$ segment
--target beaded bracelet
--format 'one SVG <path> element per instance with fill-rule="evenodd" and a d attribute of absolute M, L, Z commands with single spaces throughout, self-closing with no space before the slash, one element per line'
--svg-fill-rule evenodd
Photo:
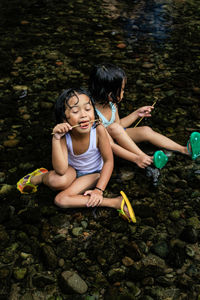
<path fill-rule="evenodd" d="M 94 188 L 97 189 L 101 191 L 103 193 L 105 191 L 100 188 L 96 187 Z"/>

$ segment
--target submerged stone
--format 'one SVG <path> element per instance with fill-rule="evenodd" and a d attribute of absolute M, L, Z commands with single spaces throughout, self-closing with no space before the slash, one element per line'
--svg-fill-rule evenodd
<path fill-rule="evenodd" d="M 61 273 L 60 281 L 59 283 L 62 290 L 65 293 L 73 294 L 74 293 L 83 294 L 87 291 L 88 287 L 86 283 L 76 272 L 72 271 L 65 271 Z"/>

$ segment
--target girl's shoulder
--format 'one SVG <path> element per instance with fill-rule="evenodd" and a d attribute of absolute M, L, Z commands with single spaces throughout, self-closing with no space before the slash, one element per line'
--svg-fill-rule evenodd
<path fill-rule="evenodd" d="M 99 124 L 96 128 L 96 139 L 98 149 L 101 143 L 102 146 L 102 142 L 103 144 L 105 140 L 106 141 L 107 134 L 106 131 L 105 127 L 101 124 Z"/>
<path fill-rule="evenodd" d="M 101 124 L 100 124 L 96 127 L 96 131 L 97 137 L 100 137 L 105 134 L 106 130 L 105 132 L 105 127 Z"/>

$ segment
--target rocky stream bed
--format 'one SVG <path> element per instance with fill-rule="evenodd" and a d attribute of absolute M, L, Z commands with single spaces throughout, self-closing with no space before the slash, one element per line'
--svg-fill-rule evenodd
<path fill-rule="evenodd" d="M 200 131 L 200 107 L 199 103 L 200 87 L 199 69 L 200 65 L 200 44 L 199 1 L 186 0 L 130 1 L 38 0 L 22 1 L 12 0 L 0 2 L 1 13 L 0 96 L 1 165 L 0 178 L 0 300 L 8 300 L 102 300 L 200 300 L 200 160 L 192 161 L 189 157 L 168 151 L 169 160 L 166 167 L 162 169 L 156 183 L 148 171 L 140 169 L 134 164 L 115 158 L 115 166 L 113 174 L 106 191 L 107 196 L 118 195 L 121 189 L 126 192 L 133 205 L 137 219 L 137 224 L 129 224 L 119 217 L 117 211 L 110 209 L 60 209 L 53 204 L 55 193 L 44 186 L 40 186 L 37 193 L 30 195 L 21 195 L 16 188 L 16 182 L 23 176 L 38 167 L 51 168 L 51 131 L 54 124 L 53 107 L 55 100 L 63 89 L 73 86 L 87 86 L 88 76 L 93 64 L 105 61 L 119 65 L 127 72 L 128 81 L 124 100 L 119 109 L 122 116 L 142 105 L 151 104 L 158 99 L 152 118 L 141 122 L 185 145 L 192 131 Z M 149 145 L 141 145 L 145 152 L 152 154 L 156 149 Z"/>

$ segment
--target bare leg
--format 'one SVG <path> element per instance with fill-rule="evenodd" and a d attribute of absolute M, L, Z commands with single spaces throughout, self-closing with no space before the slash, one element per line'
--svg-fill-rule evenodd
<path fill-rule="evenodd" d="M 93 174 L 82 176 L 76 179 L 68 188 L 63 191 L 60 192 L 55 198 L 55 204 L 59 206 L 59 207 L 66 208 L 86 207 L 89 197 L 90 196 L 86 196 L 82 195 L 86 190 L 93 188 L 98 180 L 99 176 L 99 173 L 94 173 L 96 174 Z M 122 198 L 120 195 L 119 197 L 113 198 L 103 198 L 103 202 L 99 205 L 102 207 L 107 207 L 119 209 L 121 204 Z"/>
<path fill-rule="evenodd" d="M 118 123 L 114 123 L 106 128 L 111 137 L 115 140 L 116 140 L 119 145 L 129 151 L 134 153 L 138 155 L 142 155 L 144 154 L 142 150 L 137 146 L 133 140 L 128 134 L 124 128 L 119 124 Z"/>
<path fill-rule="evenodd" d="M 67 191 L 63 191 L 59 193 L 55 199 L 55 204 L 59 206 L 59 207 L 66 208 L 87 207 L 87 203 L 89 198 L 89 196 L 77 195 L 69 195 L 68 196 Z M 99 205 L 102 207 L 108 207 L 118 209 L 120 209 L 120 205 L 122 200 L 122 198 L 120 195 L 119 197 L 113 198 L 103 198 L 103 200 L 101 204 Z"/>
<path fill-rule="evenodd" d="M 63 208 L 87 207 L 87 203 L 89 198 L 89 196 L 82 195 L 86 190 L 91 189 L 95 187 L 100 175 L 99 173 L 90 174 L 76 178 L 76 172 L 70 165 L 65 175 L 61 176 L 54 171 L 50 171 L 47 173 L 36 176 L 31 179 L 33 179 L 32 183 L 37 185 L 43 182 L 45 184 L 51 188 L 55 190 L 62 190 L 55 198 L 55 204 Z M 103 207 L 108 207 L 118 209 L 122 208 L 121 207 L 122 196 L 112 198 L 104 198 L 100 206 Z M 127 215 L 129 215 L 128 209 L 124 205 L 124 210 Z"/>
<path fill-rule="evenodd" d="M 72 184 L 72 183 L 76 178 L 76 171 L 70 166 L 69 166 L 65 175 L 61 176 L 57 174 L 54 170 L 48 172 L 31 178 L 31 183 L 35 185 L 37 185 L 43 183 L 53 190 L 63 190 L 65 189 Z"/>
<path fill-rule="evenodd" d="M 148 126 L 144 126 L 142 127 L 132 128 L 128 128 L 126 129 L 127 133 L 131 139 L 132 139 L 137 143 L 146 141 L 158 147 L 180 152 L 184 154 L 189 154 L 186 146 L 183 146 L 175 142 L 163 135 L 154 131 L 149 127 Z"/>
<path fill-rule="evenodd" d="M 144 168 L 151 164 L 152 162 L 152 157 L 149 156 L 144 153 L 135 143 L 129 136 L 122 126 L 118 123 L 114 123 L 108 127 L 107 130 L 112 149 L 114 154 L 122 158 L 130 161 L 136 163 L 139 167 Z M 118 144 L 117 144 L 112 140 L 114 139 L 116 140 Z"/>

